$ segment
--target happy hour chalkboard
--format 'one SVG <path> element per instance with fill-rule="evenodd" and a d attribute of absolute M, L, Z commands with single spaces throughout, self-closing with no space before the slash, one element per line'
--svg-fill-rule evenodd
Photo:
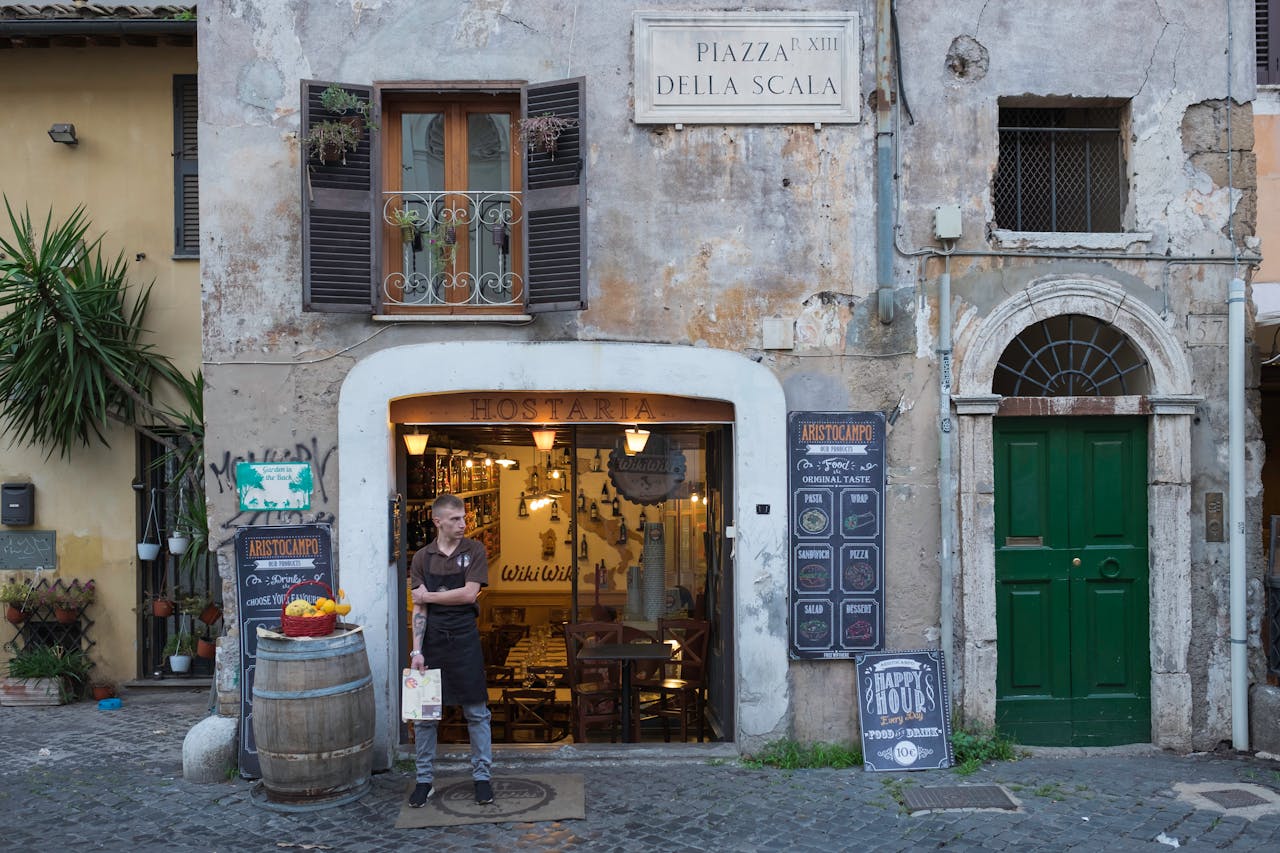
<path fill-rule="evenodd" d="M 950 735 L 950 712 L 943 657 L 941 650 L 867 652 L 857 656 L 857 674 L 859 713 L 865 770 L 891 771 L 945 768 L 953 763 Z"/>
<path fill-rule="evenodd" d="M 238 595 L 241 660 L 241 744 L 239 762 L 241 775 L 245 778 L 259 778 L 261 774 L 252 725 L 252 692 L 256 665 L 257 627 L 277 626 L 281 623 L 282 605 L 290 587 L 304 580 L 319 580 L 334 588 L 330 526 L 325 523 L 287 526 L 255 526 L 238 528 L 234 537 Z M 314 583 L 294 590 L 293 597 L 304 597 L 311 600 L 326 594 L 324 588 Z"/>
<path fill-rule="evenodd" d="M 790 653 L 794 659 L 851 659 L 859 652 L 883 648 L 884 604 L 884 563 L 885 417 L 881 412 L 851 413 L 792 412 L 789 417 L 790 557 L 791 598 Z"/>

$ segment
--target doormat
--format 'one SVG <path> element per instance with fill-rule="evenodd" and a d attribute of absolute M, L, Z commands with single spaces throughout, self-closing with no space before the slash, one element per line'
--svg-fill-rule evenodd
<path fill-rule="evenodd" d="M 472 778 L 436 780 L 435 790 L 424 806 L 416 809 L 408 806 L 408 798 L 416 783 L 411 781 L 404 793 L 404 800 L 394 828 L 421 828 L 483 823 L 536 822 L 585 818 L 584 784 L 582 775 L 563 774 L 559 775 L 537 775 L 501 776 L 491 779 L 495 802 L 485 805 L 475 804 Z"/>

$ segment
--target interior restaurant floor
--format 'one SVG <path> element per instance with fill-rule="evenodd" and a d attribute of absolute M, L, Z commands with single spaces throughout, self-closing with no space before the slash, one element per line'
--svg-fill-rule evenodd
<path fill-rule="evenodd" d="M 1175 755 L 1148 748 L 1044 751 L 1019 761 L 988 764 L 970 777 L 947 771 L 872 773 L 862 770 L 755 770 L 738 761 L 732 745 L 510 747 L 498 749 L 495 782 L 528 774 L 579 774 L 584 784 L 584 819 L 530 822 L 503 818 L 503 804 L 495 801 L 493 822 L 438 828 L 394 829 L 413 770 L 409 761 L 374 777 L 371 791 L 354 803 L 301 814 L 276 813 L 255 803 L 251 784 L 234 774 L 215 784 L 196 784 L 182 779 L 182 742 L 189 728 L 208 713 L 208 690 L 173 695 L 125 695 L 121 710 L 107 712 L 88 701 L 54 708 L 0 708 L 0 800 L 7 818 L 0 832 L 0 848 L 14 850 L 76 848 L 150 851 L 400 850 L 427 844 L 434 850 L 744 851 L 923 850 L 1162 850 L 1174 847 L 1255 851 L 1280 849 L 1280 762 L 1246 753 Z M 1014 808 L 909 811 L 907 793 L 956 786 L 997 787 Z M 466 780 L 465 765 L 451 759 L 441 763 L 441 780 Z"/>

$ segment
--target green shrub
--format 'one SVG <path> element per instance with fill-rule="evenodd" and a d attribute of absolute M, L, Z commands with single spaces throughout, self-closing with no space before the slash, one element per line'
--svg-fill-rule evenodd
<path fill-rule="evenodd" d="M 786 769 L 817 768 L 845 768 L 863 765 L 863 756 L 860 750 L 840 744 L 818 743 L 805 746 L 792 739 L 781 739 L 766 744 L 761 751 L 753 755 L 745 755 L 742 760 L 743 765 L 754 768 L 775 767 Z"/>
<path fill-rule="evenodd" d="M 986 728 L 980 727 L 971 729 L 957 728 L 952 733 L 951 740 L 957 772 L 966 775 L 975 771 L 984 763 L 991 761 L 1005 761 L 1016 760 L 1018 756 L 1015 744 L 1012 738 L 1002 733 L 996 727 Z"/>

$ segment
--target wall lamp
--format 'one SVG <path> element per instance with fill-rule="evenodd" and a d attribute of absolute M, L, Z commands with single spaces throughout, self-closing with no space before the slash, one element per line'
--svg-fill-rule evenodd
<path fill-rule="evenodd" d="M 69 123 L 54 123 L 49 130 L 48 134 L 53 141 L 59 143 L 73 146 L 78 144 L 78 141 L 74 125 Z"/>

